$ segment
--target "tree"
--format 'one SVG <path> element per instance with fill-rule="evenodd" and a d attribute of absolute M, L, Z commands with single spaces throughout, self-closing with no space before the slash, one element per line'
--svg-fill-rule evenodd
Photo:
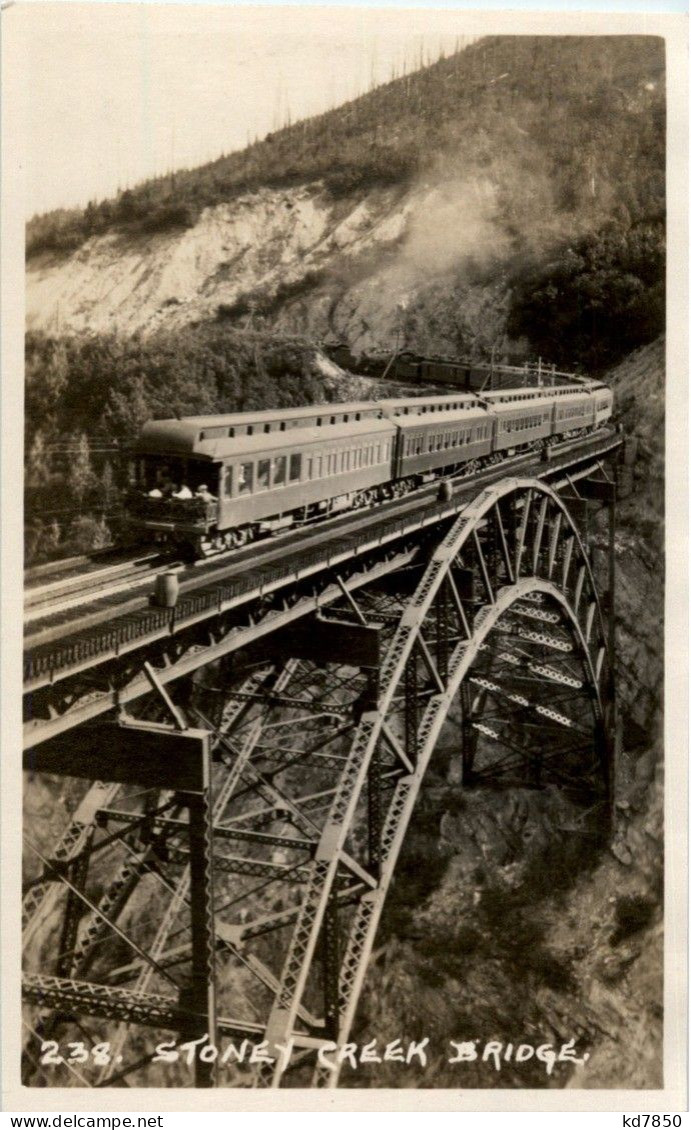
<path fill-rule="evenodd" d="M 114 480 L 112 465 L 108 459 L 105 463 L 100 483 L 100 493 L 103 505 L 105 509 L 109 509 L 112 505 L 117 495 Z"/>
<path fill-rule="evenodd" d="M 51 480 L 51 467 L 50 454 L 45 443 L 43 433 L 39 430 L 35 435 L 28 455 L 26 473 L 26 482 L 28 487 L 35 488 L 45 487 Z"/>
<path fill-rule="evenodd" d="M 88 438 L 83 432 L 79 437 L 76 455 L 70 465 L 68 476 L 68 485 L 79 506 L 83 505 L 85 497 L 95 485 L 95 476 L 92 466 Z"/>

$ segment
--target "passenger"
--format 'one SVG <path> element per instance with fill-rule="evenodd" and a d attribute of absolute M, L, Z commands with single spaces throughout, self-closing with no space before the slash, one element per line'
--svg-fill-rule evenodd
<path fill-rule="evenodd" d="M 206 484 L 201 484 L 195 493 L 195 497 L 207 502 L 214 501 L 216 500 L 216 496 L 209 491 Z"/>
<path fill-rule="evenodd" d="M 193 495 L 191 491 L 186 484 L 183 484 L 178 492 L 173 492 L 173 497 L 174 497 L 180 500 L 185 500 L 192 499 Z"/>

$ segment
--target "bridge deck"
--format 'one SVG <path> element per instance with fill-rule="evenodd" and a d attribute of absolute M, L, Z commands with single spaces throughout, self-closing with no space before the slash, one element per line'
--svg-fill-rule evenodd
<path fill-rule="evenodd" d="M 570 468 L 578 475 L 578 466 L 612 453 L 622 442 L 621 436 L 609 431 L 556 453 L 550 461 L 537 460 L 533 454 L 518 457 L 455 484 L 454 496 L 447 502 L 438 502 L 436 484 L 373 510 L 355 512 L 317 529 L 302 530 L 286 543 L 256 543 L 224 563 L 190 571 L 180 586 L 182 591 L 175 610 L 151 606 L 148 595 L 127 599 L 109 597 L 82 607 L 77 614 L 57 616 L 58 622 L 25 639 L 24 688 L 27 693 L 151 644 L 214 617 L 385 545 L 416 531 L 454 517 L 480 489 L 508 475 L 531 476 L 552 482 Z"/>

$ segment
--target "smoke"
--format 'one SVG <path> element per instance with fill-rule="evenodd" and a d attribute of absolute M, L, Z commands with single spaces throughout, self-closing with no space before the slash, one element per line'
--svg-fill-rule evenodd
<path fill-rule="evenodd" d="M 398 265 L 401 270 L 418 278 L 461 271 L 471 265 L 482 266 L 501 256 L 508 249 L 508 238 L 497 221 L 496 188 L 488 181 L 454 179 L 422 191 L 409 215 L 407 230 Z"/>

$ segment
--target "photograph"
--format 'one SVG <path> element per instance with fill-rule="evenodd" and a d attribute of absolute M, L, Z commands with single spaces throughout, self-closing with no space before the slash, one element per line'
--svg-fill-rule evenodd
<path fill-rule="evenodd" d="M 496 1109 L 530 1097 L 536 1109 L 685 1109 L 686 1014 L 687 484 L 687 17 L 389 7 L 18 2 L 3 11 L 5 181 L 18 234 L 13 288 L 3 316 L 17 355 L 4 365 L 4 553 L 16 555 L 17 590 L 6 608 L 4 660 L 3 976 L 14 986 L 3 1006 L 11 1109 L 147 1109 L 174 1092 L 185 1109 L 241 1109 L 251 1089 L 285 1109 L 307 1093 L 312 1109 L 375 1109 L 385 1092 L 403 1109 Z"/>

